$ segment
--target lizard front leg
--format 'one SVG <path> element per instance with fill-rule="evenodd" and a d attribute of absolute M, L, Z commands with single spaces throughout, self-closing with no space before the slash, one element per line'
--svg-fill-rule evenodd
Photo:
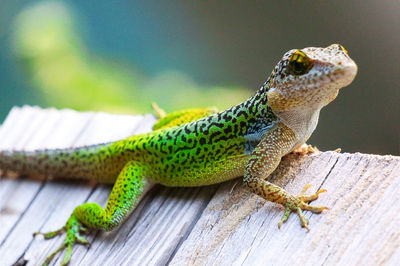
<path fill-rule="evenodd" d="M 294 132 L 282 123 L 278 123 L 265 134 L 258 145 L 254 150 L 248 162 L 244 177 L 244 182 L 253 192 L 267 200 L 283 205 L 285 208 L 285 213 L 278 225 L 279 229 L 281 224 L 287 220 L 291 212 L 296 212 L 300 218 L 302 226 L 308 229 L 308 219 L 303 215 L 302 210 L 309 210 L 315 213 L 321 213 L 326 207 L 309 206 L 307 203 L 318 198 L 318 194 L 326 190 L 319 190 L 316 194 L 309 196 L 304 196 L 305 190 L 310 185 L 307 185 L 300 196 L 296 196 L 289 193 L 282 188 L 263 179 L 267 177 L 276 169 L 280 162 L 282 156 L 290 152 L 293 146 L 296 142 L 296 138 Z"/>
<path fill-rule="evenodd" d="M 67 252 L 61 265 L 65 265 L 70 261 L 71 257 L 72 248 L 75 243 L 86 244 L 90 244 L 80 233 L 86 231 L 86 228 L 97 229 L 101 229 L 109 232 L 122 223 L 127 216 L 131 213 L 141 198 L 151 187 L 151 182 L 147 180 L 144 174 L 144 166 L 133 161 L 129 161 L 125 166 L 120 173 L 114 185 L 110 195 L 105 209 L 96 203 L 86 203 L 76 207 L 67 222 L 65 226 L 58 230 L 46 233 L 36 233 L 33 235 L 42 234 L 47 239 L 51 238 L 66 231 L 66 236 L 65 240 L 61 246 L 46 258 L 44 265 L 48 264 L 56 254 L 67 248 Z"/>

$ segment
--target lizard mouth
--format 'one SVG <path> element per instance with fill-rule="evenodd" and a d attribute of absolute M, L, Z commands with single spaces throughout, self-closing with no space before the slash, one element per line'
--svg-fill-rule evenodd
<path fill-rule="evenodd" d="M 338 67 L 330 74 L 330 78 L 339 86 L 339 89 L 348 86 L 354 79 L 357 73 L 358 69 L 356 64 L 352 60 L 346 64 L 342 64 Z"/>
<path fill-rule="evenodd" d="M 342 58 L 342 60 L 336 62 L 314 61 L 314 65 L 309 74 L 308 80 L 306 82 L 308 86 L 306 87 L 313 87 L 316 83 L 318 86 L 316 87 L 325 87 L 323 86 L 332 87 L 338 89 L 342 88 L 349 85 L 354 79 L 356 75 L 358 70 L 357 66 L 353 60 L 347 57 L 348 58 Z M 307 76 L 303 79 L 307 80 Z"/>

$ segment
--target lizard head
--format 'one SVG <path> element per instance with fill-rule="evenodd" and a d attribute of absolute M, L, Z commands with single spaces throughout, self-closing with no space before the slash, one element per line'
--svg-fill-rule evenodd
<path fill-rule="evenodd" d="M 339 89 L 348 85 L 352 82 L 357 72 L 357 66 L 354 61 L 350 58 L 345 48 L 337 43 L 325 48 L 310 47 L 299 50 L 295 49 L 287 51 L 274 69 L 268 82 L 269 89 L 267 93 L 268 103 L 275 112 L 287 111 L 305 107 L 313 109 L 319 109 L 331 102 L 337 96 Z"/>

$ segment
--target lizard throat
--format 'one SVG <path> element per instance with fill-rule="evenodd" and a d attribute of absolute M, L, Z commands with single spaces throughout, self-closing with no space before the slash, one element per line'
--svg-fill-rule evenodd
<path fill-rule="evenodd" d="M 288 111 L 275 112 L 278 118 L 278 121 L 281 122 L 294 131 L 297 141 L 293 147 L 292 146 L 292 150 L 298 147 L 307 141 L 315 129 L 317 125 L 321 108 L 308 108 L 301 107 Z"/>

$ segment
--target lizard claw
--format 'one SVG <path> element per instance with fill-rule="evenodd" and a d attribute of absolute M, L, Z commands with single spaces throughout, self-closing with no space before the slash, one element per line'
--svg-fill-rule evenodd
<path fill-rule="evenodd" d="M 33 237 L 36 237 L 38 235 L 44 235 L 42 236 L 46 239 L 50 239 L 58 235 L 62 234 L 65 230 L 65 226 L 63 226 L 63 227 L 57 230 L 48 232 L 46 233 L 39 232 L 35 232 L 33 233 Z"/>
<path fill-rule="evenodd" d="M 285 204 L 285 212 L 282 218 L 278 224 L 279 230 L 282 224 L 282 223 L 286 222 L 291 212 L 296 212 L 300 218 L 301 226 L 305 228 L 309 231 L 310 230 L 308 226 L 309 220 L 303 215 L 303 210 L 308 210 L 314 213 L 320 213 L 324 210 L 330 209 L 324 206 L 312 206 L 308 204 L 308 203 L 317 199 L 320 193 L 326 192 L 326 189 L 320 189 L 314 194 L 307 196 L 304 195 L 307 190 L 311 185 L 307 184 L 303 189 L 300 196 L 293 196 L 289 198 Z"/>

